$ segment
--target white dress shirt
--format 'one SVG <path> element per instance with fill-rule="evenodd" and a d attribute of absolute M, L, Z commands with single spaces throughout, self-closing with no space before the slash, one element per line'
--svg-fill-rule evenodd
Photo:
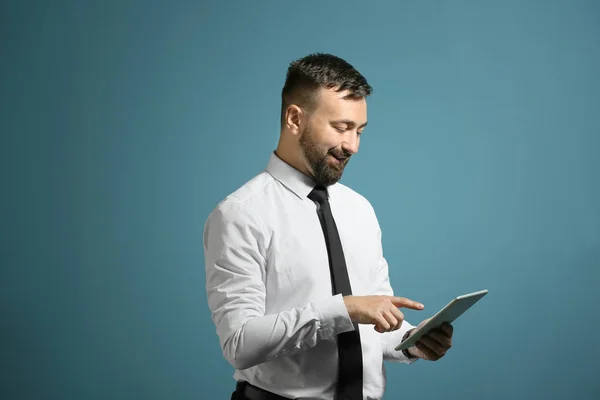
<path fill-rule="evenodd" d="M 307 197 L 315 185 L 312 179 L 290 166 L 272 153 L 267 168 L 222 201 L 209 216 L 204 229 L 204 246 L 208 302 L 224 356 L 235 368 L 234 378 L 254 385 L 288 398 L 315 399 L 334 399 L 338 360 L 336 334 L 354 329 L 341 295 L 333 295 L 326 244 L 315 203 Z M 388 265 L 382 252 L 380 227 L 373 208 L 365 198 L 340 182 L 328 187 L 332 212 L 340 235 L 353 295 L 394 295 L 388 277 Z M 363 393 L 365 399 L 379 399 L 383 396 L 386 382 L 384 360 L 413 363 L 400 352 L 393 349 L 412 325 L 405 320 L 398 331 L 381 334 L 375 331 L 373 325 L 359 325 L 363 357 Z"/>

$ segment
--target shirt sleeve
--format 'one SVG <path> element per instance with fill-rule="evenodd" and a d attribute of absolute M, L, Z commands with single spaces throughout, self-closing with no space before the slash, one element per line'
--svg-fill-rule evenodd
<path fill-rule="evenodd" d="M 208 304 L 224 356 L 237 369 L 245 369 L 283 355 L 287 355 L 313 347 L 321 340 L 332 340 L 340 333 L 354 329 L 341 295 L 333 296 L 324 300 L 275 314 L 265 315 L 265 298 L 266 256 L 270 239 L 270 234 L 259 216 L 242 203 L 230 201 L 218 206 L 209 217 L 204 227 L 204 247 Z"/>
<path fill-rule="evenodd" d="M 384 360 L 411 364 L 419 358 L 408 359 L 401 351 L 395 350 L 395 347 L 401 342 L 403 337 L 406 332 L 415 327 L 405 319 L 399 329 L 391 332 L 386 332 L 380 335 L 382 343 L 383 355 Z M 376 294 L 380 295 L 395 296 L 389 280 L 389 271 L 388 264 L 383 254 L 381 242 L 381 230 L 379 230 L 379 262 L 374 272 L 374 281 L 376 285 Z"/>

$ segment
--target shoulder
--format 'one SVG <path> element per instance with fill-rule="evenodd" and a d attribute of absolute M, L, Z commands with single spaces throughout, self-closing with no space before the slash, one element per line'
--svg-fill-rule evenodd
<path fill-rule="evenodd" d="M 252 220 L 256 221 L 257 212 L 260 207 L 262 198 L 264 193 L 273 182 L 272 176 L 265 171 L 258 174 L 221 200 L 210 213 L 208 217 L 208 221 L 213 221 L 230 222 L 238 220 L 240 221 L 244 220 L 248 221 Z"/>
<path fill-rule="evenodd" d="M 260 214 L 261 195 L 271 184 L 270 174 L 263 172 L 257 175 L 220 201 L 207 217 L 204 227 L 203 238 L 205 250 L 212 246 L 222 247 L 230 246 L 234 243 L 252 243 L 263 250 L 270 240 L 270 232 Z"/>

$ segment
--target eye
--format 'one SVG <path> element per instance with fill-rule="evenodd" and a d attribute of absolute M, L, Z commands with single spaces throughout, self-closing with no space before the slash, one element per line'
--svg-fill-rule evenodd
<path fill-rule="evenodd" d="M 341 127 L 335 126 L 334 129 L 336 130 L 340 133 L 344 133 L 346 130 L 346 128 L 345 127 Z"/>

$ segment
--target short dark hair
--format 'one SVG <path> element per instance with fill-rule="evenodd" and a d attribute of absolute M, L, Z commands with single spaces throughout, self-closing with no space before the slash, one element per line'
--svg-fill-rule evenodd
<path fill-rule="evenodd" d="M 316 94 L 318 89 L 323 88 L 328 89 L 335 88 L 338 93 L 349 89 L 350 93 L 345 98 L 358 99 L 369 96 L 373 90 L 365 78 L 348 62 L 334 55 L 323 53 L 314 53 L 294 61 L 289 66 L 284 86 L 282 90 L 281 125 L 284 124 L 285 113 L 290 104 L 297 104 L 312 109 L 316 104 Z"/>

